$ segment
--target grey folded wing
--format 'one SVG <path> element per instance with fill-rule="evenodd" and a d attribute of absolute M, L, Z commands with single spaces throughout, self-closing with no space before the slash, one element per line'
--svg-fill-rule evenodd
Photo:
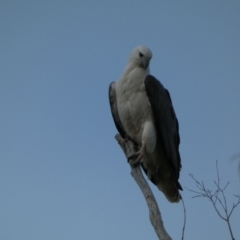
<path fill-rule="evenodd" d="M 152 109 L 154 118 L 157 132 L 157 137 L 161 139 L 166 156 L 173 168 L 176 178 L 179 179 L 179 172 L 181 168 L 181 160 L 179 152 L 179 147 L 180 141 L 178 121 L 174 110 L 169 92 L 163 86 L 154 76 L 148 75 L 145 80 L 145 89 Z M 181 189 L 180 183 L 179 188 Z"/>

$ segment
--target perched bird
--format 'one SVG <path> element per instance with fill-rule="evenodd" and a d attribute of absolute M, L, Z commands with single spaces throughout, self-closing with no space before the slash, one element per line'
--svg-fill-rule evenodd
<path fill-rule="evenodd" d="M 175 113 L 169 93 L 157 79 L 150 74 L 149 68 L 149 64 L 152 57 L 152 53 L 150 49 L 144 46 L 138 46 L 131 51 L 127 65 L 118 81 L 111 83 L 109 87 L 109 98 L 112 115 L 117 129 L 122 137 L 130 139 L 137 144 L 139 150 L 129 158 L 134 159 L 134 164 L 140 164 L 148 177 L 166 197 L 171 202 L 178 202 L 181 197 L 179 190 L 183 190 L 178 180 L 181 167 L 181 160 L 179 152 L 179 146 L 180 142 L 178 121 L 176 117 Z"/>

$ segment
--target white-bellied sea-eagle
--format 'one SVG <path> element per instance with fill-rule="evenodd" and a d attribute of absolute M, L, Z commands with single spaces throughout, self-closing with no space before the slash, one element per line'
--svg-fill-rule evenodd
<path fill-rule="evenodd" d="M 129 138 L 137 144 L 139 150 L 129 158 L 134 159 L 134 164 L 140 164 L 148 177 L 164 194 L 170 202 L 178 202 L 181 197 L 179 192 L 182 188 L 178 180 L 181 167 L 181 161 L 179 151 L 179 146 L 180 142 L 178 121 L 175 113 L 169 93 L 157 79 L 150 74 L 149 65 L 152 55 L 151 50 L 144 46 L 138 46 L 132 50 L 127 65 L 118 81 L 111 83 L 109 87 L 109 98 L 112 115 L 117 129 L 123 138 Z"/>

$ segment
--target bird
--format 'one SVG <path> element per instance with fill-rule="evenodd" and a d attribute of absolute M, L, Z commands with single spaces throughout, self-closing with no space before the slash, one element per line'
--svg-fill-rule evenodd
<path fill-rule="evenodd" d="M 179 126 L 170 95 L 167 89 L 165 89 L 161 82 L 150 74 L 149 64 L 152 57 L 152 52 L 148 47 L 141 45 L 136 47 L 131 52 L 126 67 L 118 80 L 110 83 L 108 93 L 111 112 L 116 128 L 123 139 L 128 139 L 132 141 L 137 145 L 138 149 L 128 160 L 132 160 L 133 166 L 140 164 L 148 178 L 165 196 L 170 203 L 179 202 L 181 198 L 179 190 L 183 190 L 179 180 L 181 165 L 181 159 L 179 151 L 180 138 L 179 133 Z"/>

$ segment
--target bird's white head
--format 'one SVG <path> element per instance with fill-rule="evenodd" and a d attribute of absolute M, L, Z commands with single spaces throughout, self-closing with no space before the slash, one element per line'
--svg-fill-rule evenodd
<path fill-rule="evenodd" d="M 152 57 L 152 53 L 150 49 L 148 47 L 144 46 L 138 46 L 134 48 L 130 54 L 129 61 L 132 65 L 133 64 L 138 67 L 145 69 L 147 69 L 149 66 L 150 61 Z"/>

